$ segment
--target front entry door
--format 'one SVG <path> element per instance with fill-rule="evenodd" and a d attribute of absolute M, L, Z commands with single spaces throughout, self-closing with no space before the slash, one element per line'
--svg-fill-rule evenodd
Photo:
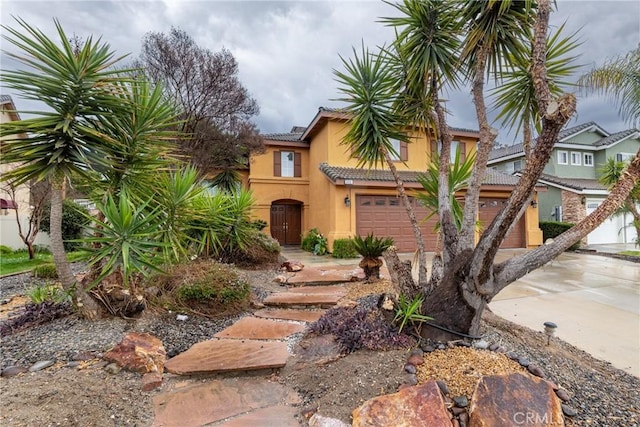
<path fill-rule="evenodd" d="M 301 205 L 285 204 L 273 204 L 271 207 L 270 223 L 271 235 L 282 245 L 299 245 L 301 242 Z"/>

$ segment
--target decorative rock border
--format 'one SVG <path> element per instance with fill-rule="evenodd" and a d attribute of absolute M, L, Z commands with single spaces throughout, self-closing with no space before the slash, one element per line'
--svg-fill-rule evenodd
<path fill-rule="evenodd" d="M 398 386 L 399 390 L 416 385 L 418 381 L 416 374 L 418 366 L 424 364 L 424 353 L 430 353 L 436 350 L 443 350 L 456 347 L 472 347 L 477 351 L 488 351 L 505 354 L 510 359 L 515 361 L 529 373 L 546 381 L 554 391 L 556 396 L 560 399 L 563 414 L 568 417 L 573 417 L 577 415 L 577 410 L 568 404 L 571 399 L 570 393 L 553 382 L 545 378 L 546 374 L 541 367 L 531 362 L 528 357 L 518 354 L 495 342 L 489 342 L 482 340 L 476 341 L 472 344 L 464 340 L 431 343 L 422 343 L 419 348 L 413 349 L 409 354 L 404 370 L 407 374 L 406 381 Z M 469 403 L 466 396 L 458 396 L 450 397 L 449 389 L 444 381 L 436 380 L 448 408 L 451 413 L 452 427 L 467 427 L 469 422 Z"/>

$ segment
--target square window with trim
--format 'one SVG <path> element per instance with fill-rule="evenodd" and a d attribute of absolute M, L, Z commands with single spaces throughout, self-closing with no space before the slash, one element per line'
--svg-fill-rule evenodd
<path fill-rule="evenodd" d="M 562 165 L 566 165 L 569 164 L 569 155 L 567 151 L 558 151 L 557 154 L 557 160 L 558 164 Z"/>
<path fill-rule="evenodd" d="M 583 165 L 586 166 L 594 166 L 594 161 L 593 154 L 589 153 L 584 153 L 583 160 Z"/>
<path fill-rule="evenodd" d="M 578 152 L 571 152 L 571 164 L 574 165 L 581 165 L 582 163 L 582 157 L 580 153 Z"/>
<path fill-rule="evenodd" d="M 301 177 L 301 153 L 298 153 L 290 151 L 274 151 L 274 176 L 281 177 Z"/>

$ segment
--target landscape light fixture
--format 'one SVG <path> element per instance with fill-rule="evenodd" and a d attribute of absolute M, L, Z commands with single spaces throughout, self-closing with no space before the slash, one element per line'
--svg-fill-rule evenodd
<path fill-rule="evenodd" d="M 350 207 L 351 205 L 351 200 L 349 196 L 350 195 L 346 195 L 344 199 L 344 203 L 346 207 Z"/>
<path fill-rule="evenodd" d="M 544 323 L 544 328 L 545 326 L 544 332 L 547 336 L 547 346 L 548 344 L 549 346 L 551 337 L 553 337 L 557 328 L 557 325 L 552 322 L 548 321 Z"/>
<path fill-rule="evenodd" d="M 537 208 L 538 204 L 536 200 L 532 200 L 530 204 L 532 206 L 530 207 Z"/>

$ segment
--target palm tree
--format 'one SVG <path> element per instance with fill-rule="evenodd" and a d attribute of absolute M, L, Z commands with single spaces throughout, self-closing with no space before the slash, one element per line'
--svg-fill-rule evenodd
<path fill-rule="evenodd" d="M 632 223 L 636 230 L 636 244 L 640 245 L 640 213 L 636 205 L 640 202 L 640 181 L 638 181 L 624 202 L 618 213 L 630 213 L 634 219 Z M 599 182 L 611 189 L 622 177 L 627 165 L 625 162 L 616 161 L 614 158 L 608 158 L 603 167 L 601 168 Z"/>
<path fill-rule="evenodd" d="M 505 70 L 500 77 L 505 80 L 492 91 L 495 97 L 494 108 L 499 111 L 496 120 L 502 120 L 502 126 L 508 126 L 510 130 L 514 129 L 523 131 L 523 146 L 526 159 L 530 156 L 534 128 L 538 134 L 541 130 L 541 120 L 535 95 L 535 88 L 532 74 L 530 73 L 533 57 L 529 56 L 511 57 L 509 61 L 514 68 Z M 547 53 L 546 57 L 547 71 L 550 92 L 555 96 L 560 96 L 565 88 L 573 86 L 566 78 L 574 73 L 580 66 L 575 64 L 576 56 L 570 56 L 575 49 L 581 44 L 576 41 L 577 33 L 573 33 L 566 37 L 561 37 L 564 29 L 564 23 L 547 39 Z"/>
<path fill-rule="evenodd" d="M 640 44 L 637 48 L 629 52 L 625 56 L 614 58 L 609 60 L 602 66 L 591 70 L 580 78 L 579 83 L 585 91 L 596 91 L 607 95 L 619 103 L 619 110 L 621 115 L 636 127 L 640 125 Z"/>
<path fill-rule="evenodd" d="M 59 278 L 66 289 L 73 288 L 75 281 L 66 259 L 61 230 L 62 204 L 67 182 L 73 176 L 87 176 L 92 168 L 109 166 L 109 158 L 106 149 L 110 140 L 97 128 L 98 118 L 128 113 L 130 106 L 117 96 L 125 79 L 121 73 L 110 69 L 120 58 L 116 58 L 106 43 L 89 38 L 76 51 L 57 20 L 55 24 L 60 41 L 59 46 L 41 31 L 29 25 L 21 19 L 17 19 L 18 28 L 2 27 L 8 34 L 2 37 L 22 53 L 9 52 L 8 55 L 23 65 L 25 69 L 13 70 L 2 70 L 1 75 L 4 84 L 9 88 L 17 91 L 25 98 L 43 102 L 51 110 L 37 113 L 38 117 L 9 123 L 3 126 L 0 135 L 8 138 L 2 144 L 2 162 L 20 164 L 2 178 L 14 184 L 49 179 L 52 185 L 51 198 L 51 248 Z M 22 139 L 15 136 L 25 132 L 31 137 Z M 80 304 L 90 304 L 85 298 Z"/>

